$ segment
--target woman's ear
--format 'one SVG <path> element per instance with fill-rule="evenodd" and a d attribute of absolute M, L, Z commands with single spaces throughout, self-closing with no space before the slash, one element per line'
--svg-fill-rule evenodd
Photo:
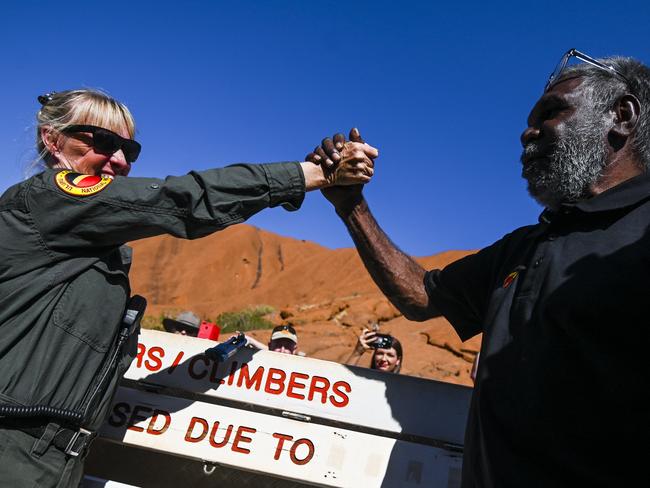
<path fill-rule="evenodd" d="M 58 133 L 50 127 L 42 127 L 40 131 L 40 136 L 43 143 L 45 147 L 52 156 L 59 151 L 58 144 Z"/>

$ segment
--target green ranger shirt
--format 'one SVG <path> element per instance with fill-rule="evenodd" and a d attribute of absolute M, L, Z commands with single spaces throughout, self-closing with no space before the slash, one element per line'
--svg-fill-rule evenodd
<path fill-rule="evenodd" d="M 0 406 L 47 406 L 86 414 L 90 392 L 115 342 L 130 291 L 128 276 L 129 257 L 122 246 L 129 241 L 164 234 L 190 239 L 198 238 L 243 221 L 264 208 L 281 205 L 288 210 L 298 210 L 305 194 L 304 176 L 298 162 L 257 165 L 242 164 L 165 179 L 122 177 L 110 179 L 58 170 L 48 170 L 8 189 L 0 198 L 0 369 Z M 102 393 L 105 402 L 85 427 L 97 428 L 121 374 L 128 365 L 128 357 Z"/>

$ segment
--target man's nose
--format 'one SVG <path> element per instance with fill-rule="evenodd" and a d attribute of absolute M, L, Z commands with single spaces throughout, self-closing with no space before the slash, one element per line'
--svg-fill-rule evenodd
<path fill-rule="evenodd" d="M 523 132 L 520 137 L 521 143 L 524 147 L 529 143 L 538 138 L 540 134 L 540 130 L 536 128 L 532 127 L 527 127 Z"/>

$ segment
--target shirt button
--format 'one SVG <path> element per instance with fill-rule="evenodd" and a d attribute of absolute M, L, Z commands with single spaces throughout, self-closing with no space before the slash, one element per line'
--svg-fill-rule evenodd
<path fill-rule="evenodd" d="M 533 267 L 535 268 L 539 267 L 543 260 L 543 258 L 540 258 L 538 259 L 534 262 Z"/>
<path fill-rule="evenodd" d="M 159 185 L 160 184 L 154 183 L 150 185 L 150 188 L 153 189 L 159 189 Z"/>

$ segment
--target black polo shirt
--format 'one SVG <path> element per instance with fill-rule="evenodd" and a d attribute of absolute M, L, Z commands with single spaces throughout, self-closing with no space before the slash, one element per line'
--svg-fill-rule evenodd
<path fill-rule="evenodd" d="M 432 302 L 452 324 L 463 341 L 483 331 L 480 364 L 467 426 L 462 487 L 611 487 L 650 486 L 650 408 L 646 400 L 650 377 L 647 362 L 650 331 L 650 177 L 647 173 L 627 181 L 591 199 L 563 207 L 555 213 L 544 210 L 537 225 L 520 228 L 485 249 L 439 270 L 428 271 L 424 282 Z"/>

